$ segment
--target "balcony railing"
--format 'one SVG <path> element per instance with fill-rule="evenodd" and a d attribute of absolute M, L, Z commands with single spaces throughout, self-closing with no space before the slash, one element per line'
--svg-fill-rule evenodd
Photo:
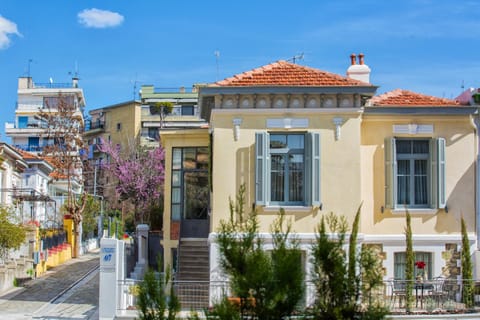
<path fill-rule="evenodd" d="M 57 83 L 53 82 L 51 83 L 35 83 L 35 88 L 75 88 L 75 86 L 71 83 Z"/>
<path fill-rule="evenodd" d="M 408 313 L 406 307 L 406 291 L 405 280 L 391 281 L 386 281 L 376 289 L 372 291 L 368 297 L 360 296 L 366 306 L 370 303 L 379 303 L 387 309 L 391 315 L 409 314 L 428 315 L 426 314 L 439 315 L 452 315 L 462 313 L 480 313 L 480 280 L 468 280 L 446 279 L 440 277 L 422 282 L 414 281 L 411 294 L 412 299 Z M 212 306 L 210 300 L 219 301 L 223 297 L 232 297 L 232 293 L 227 281 L 172 281 L 173 289 L 180 301 L 183 310 L 204 310 Z M 136 310 L 138 291 L 141 281 L 128 279 L 118 282 L 121 302 L 117 305 L 119 310 Z M 305 299 L 302 305 L 307 308 L 315 303 L 315 287 L 313 282 L 307 280 L 305 284 L 306 292 Z M 462 297 L 462 291 L 467 283 L 473 284 L 472 307 L 467 307 Z"/>
<path fill-rule="evenodd" d="M 45 147 L 49 146 L 47 145 L 30 145 L 16 144 L 15 147 L 22 150 L 30 152 L 41 152 L 43 151 Z"/>
<path fill-rule="evenodd" d="M 65 145 L 57 144 L 48 144 L 36 145 L 20 144 L 16 144 L 15 147 L 22 150 L 30 152 L 40 152 L 44 151 L 45 148 L 55 146 L 56 150 L 66 150 L 66 146 Z M 68 151 L 75 152 L 75 150 L 74 150 L 70 150 Z"/>
<path fill-rule="evenodd" d="M 88 120 L 86 121 L 85 122 L 85 131 L 95 130 L 99 129 L 103 130 L 105 126 L 105 121 L 95 120 L 96 121 Z"/>

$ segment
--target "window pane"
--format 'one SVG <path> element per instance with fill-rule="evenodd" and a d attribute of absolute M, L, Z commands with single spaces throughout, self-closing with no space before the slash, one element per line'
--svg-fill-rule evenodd
<path fill-rule="evenodd" d="M 208 185 L 208 174 L 205 172 L 185 172 L 184 177 L 184 191 L 185 219 L 206 219 L 208 212 L 208 200 L 209 196 Z"/>
<path fill-rule="evenodd" d="M 405 252 L 396 252 L 394 255 L 394 278 L 397 279 L 405 279 L 406 260 L 406 256 Z"/>
<path fill-rule="evenodd" d="M 180 171 L 173 171 L 172 174 L 172 186 L 180 186 L 181 182 L 180 177 Z"/>
<path fill-rule="evenodd" d="M 155 141 L 159 141 L 159 132 L 158 128 L 148 128 L 148 137 L 155 140 Z"/>
<path fill-rule="evenodd" d="M 173 151 L 172 168 L 172 169 L 176 170 L 181 169 L 181 149 L 179 148 L 174 148 Z"/>
<path fill-rule="evenodd" d="M 182 109 L 182 115 L 194 115 L 194 106 L 187 106 L 183 105 L 181 111 Z"/>
<path fill-rule="evenodd" d="M 208 148 L 204 147 L 205 148 L 197 148 L 197 153 L 196 157 L 197 165 L 197 169 L 208 169 L 209 153 Z"/>
<path fill-rule="evenodd" d="M 415 187 L 415 204 L 428 204 L 428 199 L 427 176 L 427 160 L 415 160 L 415 175 L 414 179 L 415 183 L 414 189 Z"/>
<path fill-rule="evenodd" d="M 413 153 L 416 154 L 428 154 L 429 152 L 429 141 L 427 140 L 414 140 L 413 143 Z"/>
<path fill-rule="evenodd" d="M 270 137 L 270 148 L 273 149 L 282 148 L 286 148 L 287 146 L 287 136 L 283 134 L 271 134 Z"/>
<path fill-rule="evenodd" d="M 173 204 L 172 207 L 172 214 L 171 214 L 173 222 L 174 221 L 179 221 L 181 217 L 181 211 L 180 213 L 181 207 L 179 204 Z"/>
<path fill-rule="evenodd" d="M 410 182 L 410 168 L 409 163 L 411 162 L 407 160 L 398 160 L 397 163 L 397 203 L 401 205 L 410 204 L 409 186 Z"/>
<path fill-rule="evenodd" d="M 304 159 L 303 154 L 295 154 L 290 156 L 289 169 L 289 202 L 298 202 L 303 201 L 304 197 Z"/>
<path fill-rule="evenodd" d="M 288 147 L 291 149 L 304 149 L 304 135 L 300 135 L 296 134 L 298 135 L 289 135 L 288 138 Z"/>
<path fill-rule="evenodd" d="M 181 201 L 181 193 L 179 188 L 172 188 L 172 200 L 171 198 L 172 203 L 180 203 Z"/>
<path fill-rule="evenodd" d="M 424 276 L 429 278 L 427 279 L 432 279 L 432 254 L 429 252 L 415 252 L 415 262 L 423 261 L 425 264 L 425 266 L 423 270 L 416 267 L 414 269 L 414 277 L 420 276 Z"/>
<path fill-rule="evenodd" d="M 410 154 L 411 152 L 411 141 L 407 140 L 396 140 L 396 152 L 399 154 Z"/>
<path fill-rule="evenodd" d="M 271 158 L 271 201 L 285 201 L 284 195 L 285 171 L 284 173 L 285 167 L 284 156 L 280 155 L 272 155 Z"/>
<path fill-rule="evenodd" d="M 195 169 L 196 167 L 196 149 L 194 148 L 184 148 L 183 151 L 183 168 L 186 169 Z"/>
<path fill-rule="evenodd" d="M 424 269 L 420 269 L 414 265 L 414 278 L 421 275 L 426 275 L 430 280 L 432 277 L 432 272 L 433 268 L 432 263 L 432 254 L 429 252 L 414 252 L 414 262 L 424 261 L 425 265 Z M 406 259 L 406 252 L 396 252 L 394 255 L 394 275 L 395 279 L 405 279 Z"/>

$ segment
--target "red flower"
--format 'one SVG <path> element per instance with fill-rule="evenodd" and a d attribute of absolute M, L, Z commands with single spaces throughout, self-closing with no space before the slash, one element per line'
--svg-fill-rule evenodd
<path fill-rule="evenodd" d="M 424 269 L 426 265 L 424 261 L 417 261 L 416 263 L 415 261 L 415 266 L 420 269 Z"/>

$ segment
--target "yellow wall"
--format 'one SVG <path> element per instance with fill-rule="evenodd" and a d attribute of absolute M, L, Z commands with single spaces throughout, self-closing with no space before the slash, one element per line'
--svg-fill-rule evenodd
<path fill-rule="evenodd" d="M 123 105 L 110 109 L 106 109 L 105 130 L 104 139 L 108 141 L 108 136 L 110 136 L 110 140 L 114 145 L 119 144 L 123 146 L 133 142 L 132 139 L 136 139 L 139 137 L 141 124 L 140 117 L 141 111 L 140 104 L 132 102 L 128 104 Z M 121 123 L 121 130 L 117 130 L 117 123 Z"/>
<path fill-rule="evenodd" d="M 381 207 L 385 205 L 385 186 L 384 141 L 385 137 L 423 137 L 434 138 L 441 137 L 446 139 L 446 194 L 448 214 L 443 209 L 423 210 L 418 211 L 410 210 L 412 217 L 412 231 L 416 234 L 447 234 L 460 232 L 460 218 L 463 214 L 470 232 L 475 232 L 475 180 L 476 136 L 469 116 L 398 116 L 394 118 L 386 116 L 370 116 L 366 115 L 363 120 L 361 133 L 362 137 L 362 198 L 364 202 L 362 210 L 362 232 L 368 234 L 403 234 L 405 225 L 405 213 L 401 210 L 393 211 L 386 209 L 381 213 Z M 410 124 L 433 124 L 433 134 L 399 135 L 393 135 L 393 125 Z"/>
<path fill-rule="evenodd" d="M 255 110 L 214 110 L 212 114 L 211 123 L 214 135 L 213 172 L 213 190 L 212 203 L 211 230 L 216 231 L 221 220 L 229 217 L 229 198 L 234 198 L 241 184 L 245 183 L 247 190 L 246 209 L 251 208 L 254 202 L 255 180 L 254 160 L 255 156 L 255 133 L 261 131 L 276 132 L 319 132 L 321 139 L 321 201 L 323 206 L 321 211 L 307 207 L 299 209 L 285 208 L 287 216 L 292 218 L 294 231 L 300 233 L 312 233 L 323 215 L 330 212 L 346 215 L 351 222 L 361 201 L 360 178 L 360 115 L 357 110 L 344 111 L 340 113 L 329 112 L 324 110 L 297 110 L 295 114 L 290 110 Z M 266 129 L 266 119 L 276 119 L 279 118 L 308 118 L 308 128 L 296 129 Z M 260 208 L 258 210 L 262 232 L 269 232 L 269 226 L 276 217 L 279 208 Z M 332 120 L 336 117 L 341 117 L 343 121 L 340 138 L 335 141 L 335 127 Z M 233 130 L 233 118 L 241 118 L 240 133 L 238 141 L 234 141 Z"/>
<path fill-rule="evenodd" d="M 178 247 L 178 240 L 171 240 L 170 237 L 171 211 L 171 187 L 172 165 L 172 147 L 204 147 L 209 145 L 209 136 L 208 129 L 193 129 L 191 130 L 182 130 L 162 131 L 161 136 L 161 142 L 165 152 L 165 164 L 164 199 L 163 242 L 162 242 L 164 249 L 164 265 L 166 269 L 168 265 L 172 265 L 171 249 Z"/>

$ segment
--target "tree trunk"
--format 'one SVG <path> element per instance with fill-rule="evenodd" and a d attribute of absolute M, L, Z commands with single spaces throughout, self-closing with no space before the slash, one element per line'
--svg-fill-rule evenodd
<path fill-rule="evenodd" d="M 78 222 L 74 220 L 73 225 L 73 234 L 75 238 L 73 242 L 72 253 L 72 258 L 77 258 L 80 256 L 80 252 L 79 239 L 80 241 L 79 232 L 79 224 Z"/>

